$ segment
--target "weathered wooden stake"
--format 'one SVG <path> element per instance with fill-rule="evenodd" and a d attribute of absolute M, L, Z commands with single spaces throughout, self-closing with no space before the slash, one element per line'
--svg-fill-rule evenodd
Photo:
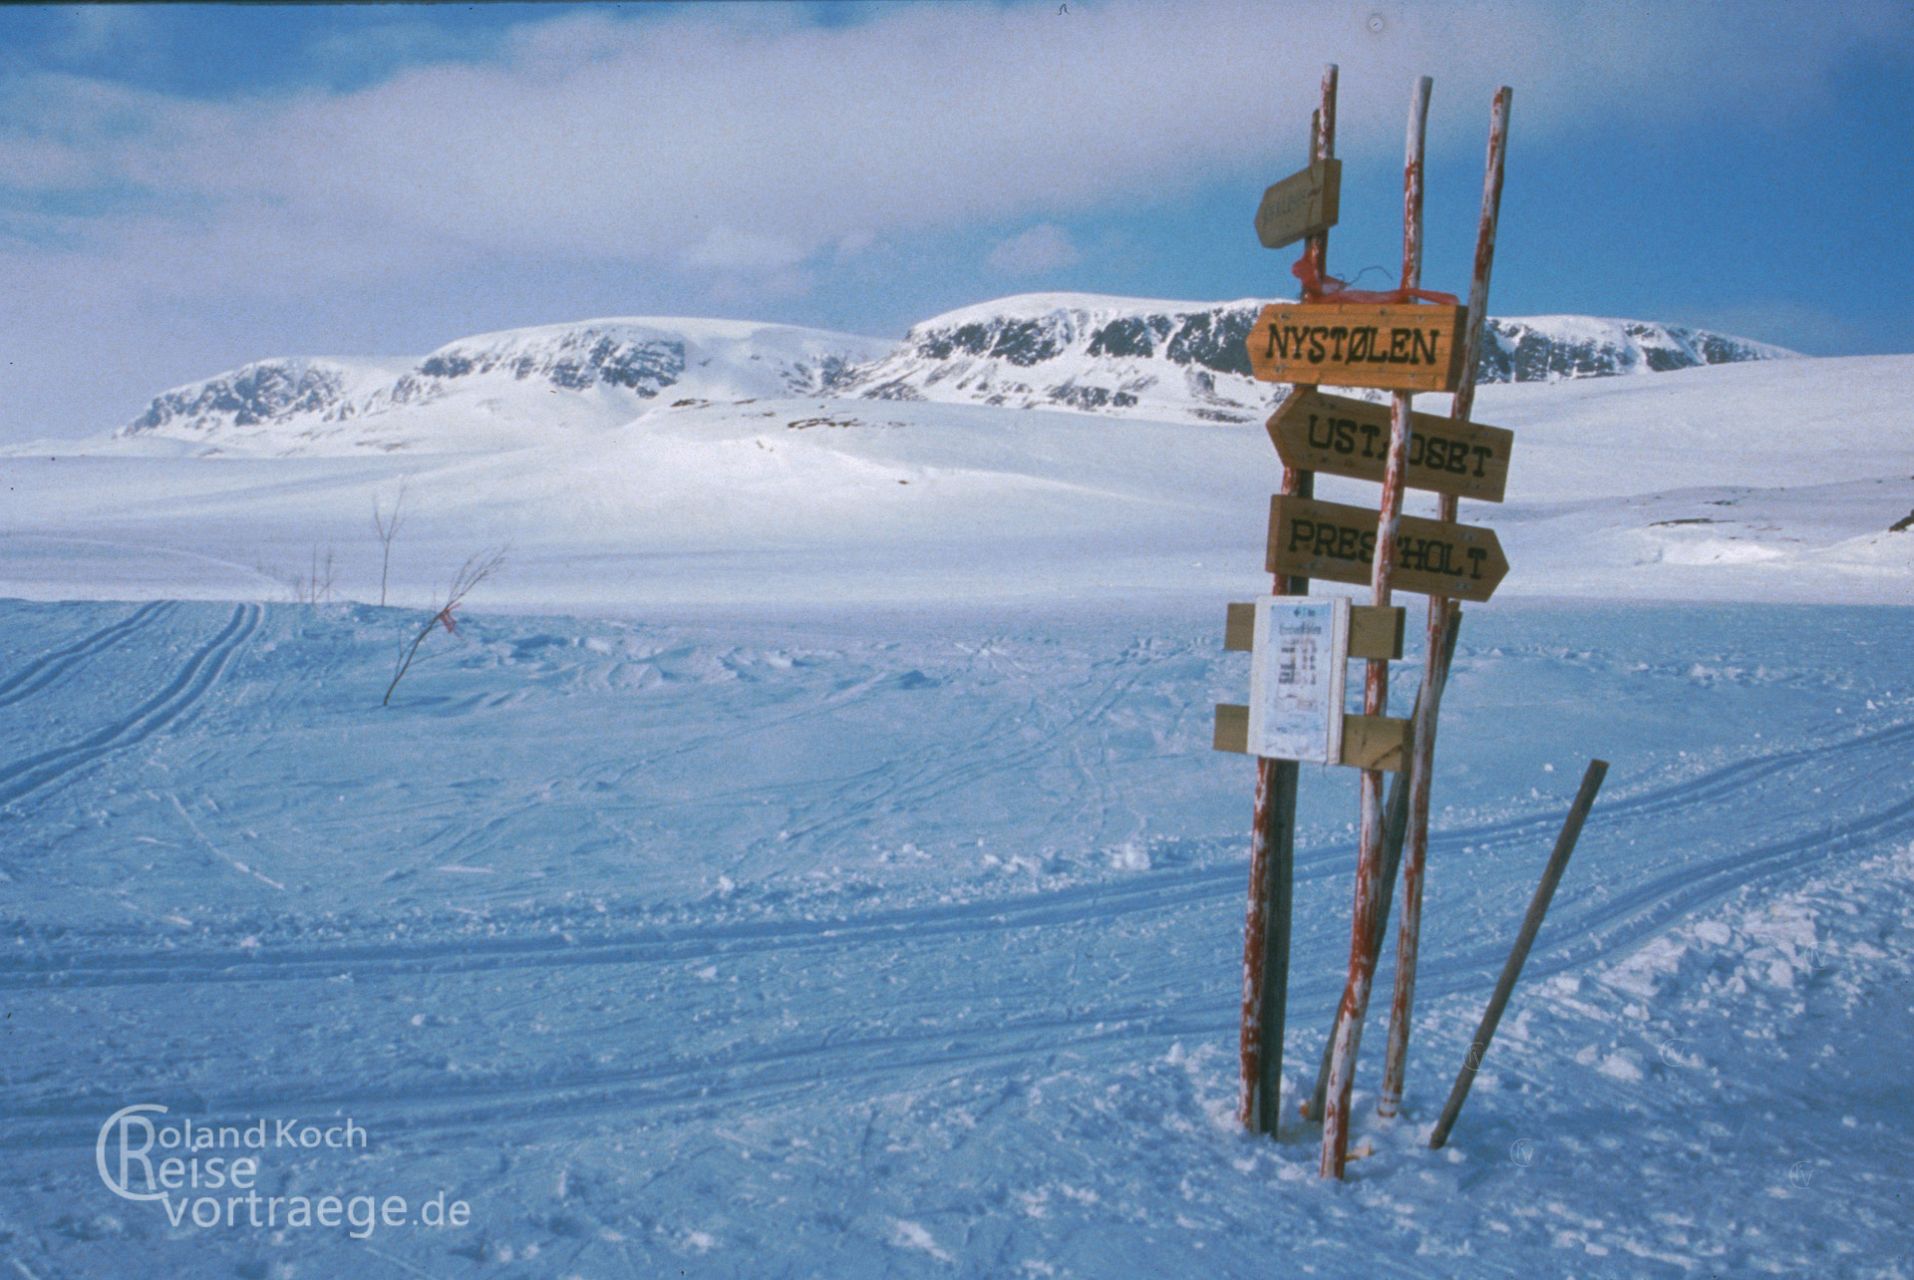
<path fill-rule="evenodd" d="M 1429 601 L 1427 659 L 1422 689 L 1425 701 L 1413 741 L 1408 783 L 1409 827 L 1407 858 L 1402 867 L 1402 895 L 1394 987 L 1378 1113 L 1386 1118 L 1396 1115 L 1403 1092 L 1415 986 L 1427 854 L 1433 755 L 1441 700 L 1448 676 L 1457 611 L 1452 600 L 1432 596 Z M 1469 323 L 1463 350 L 1463 376 L 1451 404 L 1450 419 L 1466 423 L 1472 410 L 1497 231 L 1512 90 L 1503 85 L 1493 101 L 1482 200 L 1468 306 Z M 1457 519 L 1457 498 L 1445 493 L 1439 499 L 1438 519 L 1451 522 Z"/>
<path fill-rule="evenodd" d="M 1251 862 L 1245 933 L 1244 974 L 1240 1040 L 1241 1088 L 1238 1119 L 1253 1132 L 1275 1134 L 1280 1110 L 1280 1083 L 1285 1029 L 1294 863 L 1294 835 L 1299 766 L 1295 761 L 1265 759 L 1258 760 L 1252 827 Z M 1321 77 L 1321 105 L 1311 123 L 1310 162 L 1334 156 L 1338 68 L 1328 63 Z M 1306 497 L 1313 494 L 1313 472 L 1285 468 L 1282 493 Z M 1327 230 L 1308 238 L 1304 251 L 1320 271 L 1326 260 Z M 1274 576 L 1273 594 L 1308 594 L 1308 581 Z"/>
<path fill-rule="evenodd" d="M 1349 1109 L 1362 1027 L 1375 965 L 1369 944 L 1379 903 L 1382 868 L 1382 776 L 1378 770 L 1363 770 L 1361 777 L 1360 847 L 1352 923 L 1349 972 L 1337 1020 L 1325 1106 L 1319 1175 L 1340 1179 L 1347 1158 Z M 1402 505 L 1412 409 L 1412 393 L 1393 393 L 1391 431 L 1372 574 L 1373 604 L 1383 606 L 1390 604 L 1398 522 Z M 1405 150 L 1402 288 L 1420 288 L 1424 137 L 1432 80 L 1420 76 L 1412 94 Z M 1379 715 L 1386 713 L 1388 662 L 1371 660 L 1366 667 L 1364 714 Z"/>
<path fill-rule="evenodd" d="M 1525 918 L 1437 1124 L 1430 1135 L 1431 1149 L 1443 1147 L 1473 1082 L 1475 1073 L 1481 1064 L 1580 834 L 1587 815 L 1608 769 L 1607 761 L 1591 760 L 1527 912 Z"/>
<path fill-rule="evenodd" d="M 1394 882 L 1403 850 L 1409 806 L 1405 772 L 1399 772 L 1392 777 L 1385 809 L 1381 899 L 1369 945 L 1370 963 L 1375 964 L 1386 936 Z M 1333 1027 L 1325 1040 L 1313 1091 L 1302 1104 L 1301 1113 L 1306 1120 L 1320 1122 L 1323 1115 L 1334 1042 Z M 1419 727 L 1425 714 L 1426 690 L 1419 690 L 1411 720 Z M 1451 647 L 1456 643 L 1460 625 L 1450 628 L 1446 641 Z"/>

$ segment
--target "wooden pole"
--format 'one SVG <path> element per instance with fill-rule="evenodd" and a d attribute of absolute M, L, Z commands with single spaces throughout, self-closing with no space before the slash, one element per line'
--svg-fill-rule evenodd
<path fill-rule="evenodd" d="M 1422 686 L 1424 699 L 1415 728 L 1408 773 L 1409 829 L 1407 858 L 1402 867 L 1402 894 L 1394 988 L 1378 1113 L 1387 1118 L 1397 1113 L 1404 1085 L 1412 1015 L 1427 856 L 1432 769 L 1438 717 L 1454 648 L 1453 635 L 1458 614 L 1451 599 L 1430 597 L 1426 667 Z M 1470 292 L 1461 379 L 1452 402 L 1450 420 L 1465 423 L 1472 412 L 1478 362 L 1485 323 L 1502 187 L 1512 89 L 1502 86 L 1493 101 L 1481 208 Z M 1441 494 L 1437 519 L 1453 522 L 1457 517 L 1457 498 Z"/>
<path fill-rule="evenodd" d="M 1254 1133 L 1275 1134 L 1280 1112 L 1280 1086 L 1285 1027 L 1294 865 L 1294 835 L 1299 768 L 1298 762 L 1263 758 L 1258 761 L 1252 826 L 1251 863 L 1245 933 L 1243 993 L 1239 1047 L 1241 1078 L 1239 1120 Z M 1325 66 L 1321 82 L 1321 104 L 1311 123 L 1310 161 L 1328 159 L 1334 155 L 1337 78 L 1336 64 Z M 1285 468 L 1282 491 L 1286 496 L 1312 496 L 1314 473 Z M 1307 238 L 1304 251 L 1320 271 L 1326 259 L 1327 230 Z M 1273 594 L 1308 594 L 1308 579 L 1274 576 Z"/>
<path fill-rule="evenodd" d="M 1432 1131 L 1429 1144 L 1432 1150 L 1444 1146 L 1490 1043 L 1581 832 L 1585 820 L 1608 769 L 1607 761 L 1591 760 L 1510 953 L 1437 1124 Z"/>
<path fill-rule="evenodd" d="M 1361 1032 L 1376 963 L 1368 945 L 1379 903 L 1382 862 L 1382 778 L 1380 770 L 1366 769 L 1361 774 L 1360 847 L 1352 922 L 1349 972 L 1337 1020 L 1325 1107 L 1319 1175 L 1341 1178 L 1347 1156 L 1349 1108 Z M 1391 431 L 1371 579 L 1374 605 L 1389 605 L 1395 561 L 1397 527 L 1402 505 L 1412 409 L 1412 393 L 1395 392 L 1392 399 Z M 1412 289 L 1420 286 L 1424 139 L 1432 80 L 1420 76 L 1412 93 L 1405 148 L 1402 288 Z M 1388 661 L 1372 659 L 1366 666 L 1364 713 L 1372 716 L 1386 714 Z"/>
<path fill-rule="evenodd" d="M 1398 772 L 1392 777 L 1385 807 L 1381 898 L 1369 944 L 1371 964 L 1375 963 L 1386 935 L 1394 882 L 1403 850 L 1409 805 L 1404 773 Z M 1301 1113 L 1306 1120 L 1320 1122 L 1323 1115 L 1334 1042 L 1333 1028 L 1325 1040 L 1313 1091 L 1302 1104 Z M 1419 690 L 1412 718 L 1419 725 L 1426 699 L 1426 690 Z M 1460 625 L 1449 629 L 1447 641 L 1453 647 Z"/>

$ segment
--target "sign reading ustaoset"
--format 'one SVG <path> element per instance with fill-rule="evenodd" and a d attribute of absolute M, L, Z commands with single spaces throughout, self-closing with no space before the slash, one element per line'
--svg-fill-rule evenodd
<path fill-rule="evenodd" d="M 1291 468 L 1380 482 L 1384 477 L 1391 426 L 1389 406 L 1312 389 L 1297 389 L 1268 420 L 1267 429 L 1282 461 Z M 1513 443 L 1512 431 L 1475 422 L 1458 422 L 1447 415 L 1413 412 L 1404 483 L 1411 488 L 1494 502 L 1503 501 Z"/>

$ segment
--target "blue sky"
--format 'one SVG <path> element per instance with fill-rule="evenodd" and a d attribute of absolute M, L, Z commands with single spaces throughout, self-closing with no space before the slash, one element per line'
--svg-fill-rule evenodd
<path fill-rule="evenodd" d="M 1465 289 L 1490 96 L 1500 82 L 1515 87 L 1514 124 L 1492 309 L 1499 314 L 1582 312 L 1708 325 L 1826 355 L 1914 350 L 1913 11 L 1903 3 L 1341 3 L 1049 1 L 1045 4 L 227 7 L 86 6 L 0 9 L 0 268 L 12 296 L 0 323 L 0 437 L 99 433 L 134 415 L 152 392 L 265 355 L 418 353 L 476 331 L 605 315 L 728 315 L 892 335 L 941 310 L 1015 292 L 1072 290 L 1192 300 L 1288 296 L 1291 253 L 1262 250 L 1249 227 L 1261 188 L 1298 166 L 1321 63 L 1342 66 L 1343 221 L 1332 235 L 1331 270 L 1380 284 L 1398 255 L 1400 138 L 1413 76 L 1433 75 L 1425 283 Z"/>

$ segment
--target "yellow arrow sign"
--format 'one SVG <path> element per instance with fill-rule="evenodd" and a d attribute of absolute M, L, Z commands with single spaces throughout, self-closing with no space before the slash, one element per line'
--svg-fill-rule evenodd
<path fill-rule="evenodd" d="M 1357 584 L 1370 583 L 1379 514 L 1372 509 L 1302 498 L 1277 496 L 1272 498 L 1267 553 L 1268 572 Z M 1488 600 L 1510 568 L 1493 529 L 1402 515 L 1398 524 L 1396 565 L 1392 579 L 1395 589 L 1480 602 Z"/>
<path fill-rule="evenodd" d="M 1292 394 L 1265 425 L 1282 461 L 1289 467 L 1380 482 L 1384 477 L 1390 433 L 1390 406 L 1306 389 Z M 1509 430 L 1470 422 L 1457 423 L 1444 415 L 1413 413 L 1405 482 L 1413 488 L 1494 502 L 1503 501 L 1514 435 Z"/>

